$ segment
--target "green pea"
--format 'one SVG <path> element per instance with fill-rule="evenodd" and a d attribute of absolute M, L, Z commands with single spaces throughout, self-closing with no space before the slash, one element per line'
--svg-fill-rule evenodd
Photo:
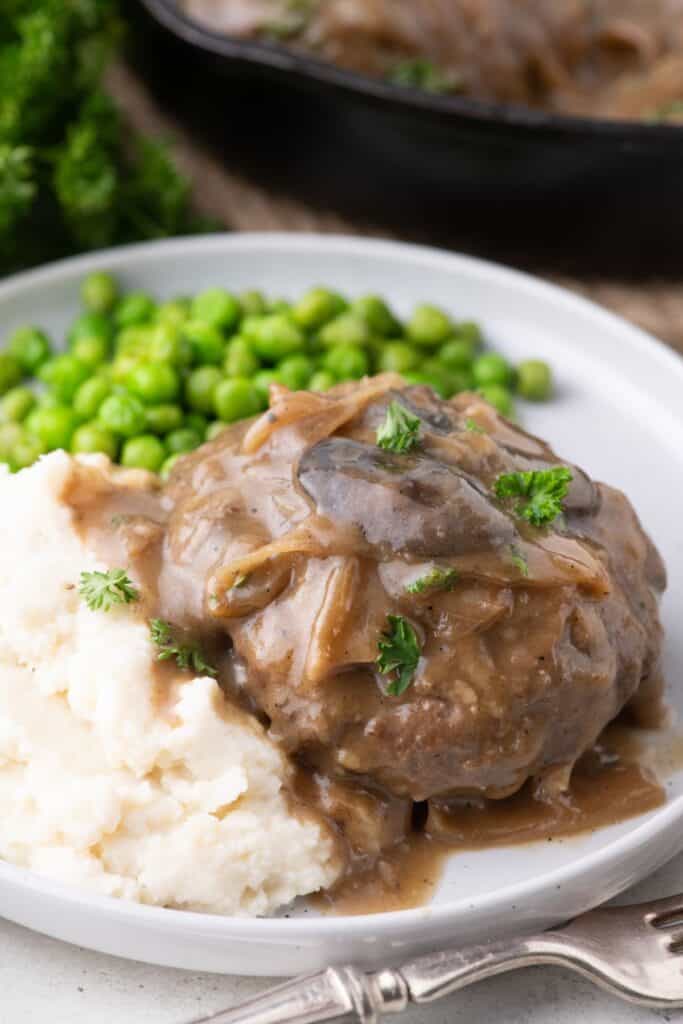
<path fill-rule="evenodd" d="M 221 382 L 218 386 L 215 393 L 215 410 L 219 419 L 225 422 L 231 422 L 253 416 L 262 410 L 262 400 L 260 392 L 251 381 L 244 378 L 233 378 Z"/>
<path fill-rule="evenodd" d="M 454 332 L 454 337 L 458 340 L 462 341 L 470 345 L 474 355 L 483 345 L 483 337 L 480 325 L 473 321 L 463 321 L 455 325 Z"/>
<path fill-rule="evenodd" d="M 172 454 L 180 454 L 191 451 L 198 447 L 202 442 L 203 436 L 193 429 L 184 427 L 170 433 L 166 436 L 166 444 L 168 451 Z"/>
<path fill-rule="evenodd" d="M 28 433 L 39 439 L 43 444 L 46 450 L 69 449 L 72 436 L 78 425 L 78 419 L 73 409 L 64 405 L 51 407 L 39 407 L 30 413 L 25 422 L 25 426 Z"/>
<path fill-rule="evenodd" d="M 375 295 L 367 295 L 356 300 L 352 305 L 352 310 L 360 316 L 368 325 L 373 334 L 383 337 L 400 334 L 401 325 L 384 300 Z"/>
<path fill-rule="evenodd" d="M 252 377 L 260 368 L 260 361 L 254 352 L 250 344 L 245 338 L 237 336 L 228 343 L 224 364 L 225 374 L 229 377 Z"/>
<path fill-rule="evenodd" d="M 322 326 L 337 316 L 347 308 L 347 302 L 338 294 L 322 287 L 317 287 L 308 291 L 292 308 L 292 317 L 297 324 L 306 330 L 313 330 Z"/>
<path fill-rule="evenodd" d="M 36 398 L 33 392 L 29 388 L 21 386 L 17 386 L 9 390 L 0 401 L 0 420 L 4 422 L 22 422 L 34 407 L 36 403 Z"/>
<path fill-rule="evenodd" d="M 223 375 L 217 367 L 211 366 L 204 366 L 196 369 L 190 373 L 185 384 L 185 399 L 190 408 L 199 412 L 210 414 L 214 413 L 214 398 L 216 389 L 223 379 Z"/>
<path fill-rule="evenodd" d="M 510 391 L 502 385 L 494 383 L 480 386 L 477 390 L 479 394 L 503 416 L 510 416 L 513 412 L 513 401 Z"/>
<path fill-rule="evenodd" d="M 229 331 L 236 323 L 240 315 L 240 306 L 238 301 L 233 295 L 221 288 L 210 288 L 200 293 L 193 299 L 191 309 L 192 317 L 204 322 L 214 327 Z"/>
<path fill-rule="evenodd" d="M 418 386 L 426 386 L 430 388 L 443 398 L 448 398 L 450 390 L 450 378 L 444 367 L 440 367 L 434 372 L 425 372 L 422 368 L 418 371 L 408 371 L 402 374 L 407 384 Z"/>
<path fill-rule="evenodd" d="M 487 353 L 475 359 L 472 368 L 475 383 L 479 388 L 495 384 L 505 388 L 510 382 L 512 377 L 511 368 L 507 361 L 500 355 L 496 353 Z"/>
<path fill-rule="evenodd" d="M 244 338 L 249 342 L 253 342 L 254 337 L 260 328 L 261 322 L 265 319 L 265 315 L 255 315 L 245 315 L 240 325 L 240 336 Z"/>
<path fill-rule="evenodd" d="M 446 366 L 453 370 L 462 371 L 470 371 L 476 350 L 468 340 L 460 338 L 451 339 L 438 349 L 438 357 Z"/>
<path fill-rule="evenodd" d="M 189 300 L 181 299 L 175 299 L 162 304 L 157 307 L 155 318 L 157 324 L 162 326 L 167 325 L 171 327 L 181 327 L 190 317 L 190 310 L 191 304 Z"/>
<path fill-rule="evenodd" d="M 115 349 L 116 355 L 134 355 L 140 359 L 149 358 L 150 350 L 155 329 L 147 325 L 134 325 L 122 329 L 116 334 Z"/>
<path fill-rule="evenodd" d="M 446 341 L 453 334 L 453 324 L 445 312 L 435 306 L 427 304 L 421 304 L 416 307 L 410 319 L 406 325 L 406 333 L 413 342 L 421 346 L 430 347 L 436 346 Z"/>
<path fill-rule="evenodd" d="M 215 420 L 208 424 L 205 434 L 205 438 L 207 442 L 212 441 L 227 429 L 229 425 L 219 420 Z"/>
<path fill-rule="evenodd" d="M 135 369 L 142 364 L 141 358 L 134 354 L 117 356 L 110 365 L 110 379 L 113 384 L 120 386 L 125 385 L 130 375 Z"/>
<path fill-rule="evenodd" d="M 159 472 L 166 458 L 167 454 L 165 447 L 157 437 L 151 434 L 144 434 L 139 436 L 131 438 L 125 442 L 122 449 L 120 461 L 123 466 L 130 468 L 138 468 L 147 470 L 151 472 Z"/>
<path fill-rule="evenodd" d="M 377 361 L 377 369 L 381 372 L 395 372 L 400 374 L 413 369 L 419 365 L 421 354 L 407 343 L 396 341 L 385 343 L 379 350 Z"/>
<path fill-rule="evenodd" d="M 184 337 L 180 326 L 169 322 L 157 324 L 150 332 L 147 342 L 147 357 L 150 362 L 166 363 L 173 366 L 177 369 L 185 369 L 191 365 L 193 358 L 193 348 L 188 339 Z"/>
<path fill-rule="evenodd" d="M 354 345 L 336 345 L 326 354 L 323 361 L 323 368 L 334 374 L 339 380 L 360 379 L 369 372 L 369 361 L 366 352 Z"/>
<path fill-rule="evenodd" d="M 43 364 L 38 371 L 38 376 L 51 390 L 60 401 L 64 403 L 70 402 L 81 385 L 90 375 L 90 369 L 71 354 L 62 354 L 54 357 Z"/>
<path fill-rule="evenodd" d="M 51 342 L 46 334 L 38 328 L 31 326 L 23 326 L 13 332 L 8 341 L 7 351 L 17 362 L 25 374 L 35 374 L 40 367 L 50 356 L 52 352 Z"/>
<path fill-rule="evenodd" d="M 312 360 L 306 356 L 302 354 L 291 356 L 279 363 L 277 369 L 281 383 L 292 390 L 301 390 L 307 387 L 309 381 L 314 371 L 314 366 Z"/>
<path fill-rule="evenodd" d="M 243 325 L 243 333 L 252 344 L 256 352 L 262 359 L 275 363 L 290 355 L 303 349 L 305 342 L 305 338 L 301 330 L 288 315 L 281 313 L 277 313 L 259 318 L 250 318 L 249 334 L 245 333 L 246 321 Z"/>
<path fill-rule="evenodd" d="M 276 314 L 278 313 L 291 314 L 292 308 L 292 304 L 287 300 L 283 298 L 275 298 L 268 303 L 267 310 L 268 313 Z"/>
<path fill-rule="evenodd" d="M 118 298 L 118 287 L 113 275 L 101 271 L 89 274 L 82 283 L 81 290 L 81 296 L 84 306 L 90 311 L 98 313 L 109 313 L 115 305 Z"/>
<path fill-rule="evenodd" d="M 92 377 L 82 383 L 75 394 L 73 400 L 73 408 L 78 418 L 84 421 L 94 419 L 105 399 L 111 394 L 112 388 L 111 383 L 103 377 Z"/>
<path fill-rule="evenodd" d="M 118 452 L 118 443 L 114 434 L 100 426 L 97 422 L 90 421 L 77 428 L 71 439 L 70 449 L 73 454 L 102 453 L 106 455 L 112 460 L 116 459 Z"/>
<path fill-rule="evenodd" d="M 271 384 L 277 384 L 281 383 L 279 375 L 276 370 L 262 370 L 253 376 L 252 382 L 258 393 L 261 399 L 262 405 L 265 409 L 269 403 L 269 393 Z"/>
<path fill-rule="evenodd" d="M 122 297 L 115 307 L 114 316 L 115 323 L 119 328 L 148 323 L 156 312 L 156 305 L 151 296 L 141 291 L 133 291 Z"/>
<path fill-rule="evenodd" d="M 22 369 L 18 361 L 8 352 L 0 352 L 0 394 L 4 394 L 20 382 L 23 375 Z"/>
<path fill-rule="evenodd" d="M 93 312 L 89 312 L 80 315 L 71 324 L 67 333 L 67 340 L 70 346 L 75 342 L 78 337 L 87 336 L 100 336 L 109 340 L 113 333 L 113 326 L 109 317 L 103 313 Z"/>
<path fill-rule="evenodd" d="M 517 391 L 523 398 L 533 401 L 543 401 L 548 399 L 552 396 L 553 388 L 552 371 L 546 362 L 539 360 L 526 360 L 517 366 Z"/>
<path fill-rule="evenodd" d="M 164 461 L 160 469 L 160 475 L 163 481 L 167 481 L 175 465 L 181 457 L 181 453 L 176 453 L 167 457 Z"/>
<path fill-rule="evenodd" d="M 319 333 L 319 339 L 324 346 L 329 347 L 340 345 L 351 345 L 363 347 L 369 343 L 372 337 L 372 333 L 366 321 L 355 312 L 347 312 L 338 316 L 323 327 Z"/>
<path fill-rule="evenodd" d="M 226 348 L 225 340 L 220 330 L 216 325 L 197 319 L 192 319 L 183 326 L 183 337 L 190 343 L 193 361 L 199 365 L 220 365 L 224 359 Z"/>
<path fill-rule="evenodd" d="M 29 434 L 23 434 L 17 441 L 13 447 L 9 455 L 9 462 L 11 470 L 15 472 L 30 466 L 45 452 L 45 447 L 39 439 Z"/>
<path fill-rule="evenodd" d="M 7 422 L 0 425 L 0 461 L 9 463 L 11 451 L 25 433 L 22 427 L 16 422 Z"/>
<path fill-rule="evenodd" d="M 145 407 L 134 395 L 124 394 L 111 394 L 101 405 L 98 413 L 97 420 L 102 427 L 123 438 L 129 438 L 139 434 L 144 430 L 146 422 Z"/>
<path fill-rule="evenodd" d="M 208 421 L 207 417 L 200 413 L 196 412 L 190 412 L 185 415 L 183 425 L 185 427 L 191 429 L 197 433 L 200 437 L 204 436 L 208 425 Z"/>
<path fill-rule="evenodd" d="M 87 367 L 93 369 L 102 364 L 108 359 L 110 346 L 108 340 L 104 337 L 100 335 L 82 335 L 75 340 L 70 350 L 72 355 Z"/>
<path fill-rule="evenodd" d="M 308 384 L 309 390 L 317 392 L 324 392 L 335 386 L 337 381 L 334 375 L 330 371 L 324 370 L 319 370 L 313 374 Z"/>
<path fill-rule="evenodd" d="M 254 290 L 248 290 L 241 293 L 238 299 L 243 316 L 254 315 L 264 315 L 267 311 L 267 303 L 265 297 L 260 291 Z"/>
<path fill-rule="evenodd" d="M 178 429 L 183 425 L 184 419 L 182 408 L 178 404 L 164 403 L 148 406 L 145 411 L 146 419 L 146 429 L 155 434 L 164 435 L 170 432 Z"/>
<path fill-rule="evenodd" d="M 471 375 L 464 371 L 452 370 L 446 366 L 437 358 L 433 358 L 424 361 L 420 368 L 430 381 L 437 381 L 439 386 L 431 385 L 442 397 L 449 398 L 458 393 L 469 389 L 472 385 Z"/>
<path fill-rule="evenodd" d="M 178 397 L 180 390 L 180 380 L 178 374 L 171 365 L 160 363 L 143 363 L 134 368 L 127 378 L 126 382 L 130 391 L 143 402 L 150 405 L 171 402 Z"/>

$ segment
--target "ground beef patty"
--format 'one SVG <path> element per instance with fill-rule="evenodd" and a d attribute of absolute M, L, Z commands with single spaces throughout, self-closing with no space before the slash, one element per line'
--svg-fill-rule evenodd
<path fill-rule="evenodd" d="M 547 445 L 502 419 L 478 397 L 466 394 L 444 403 L 426 388 L 404 388 L 399 378 L 389 376 L 342 386 L 325 395 L 276 390 L 268 413 L 251 425 L 239 424 L 179 463 L 167 490 L 173 505 L 167 540 L 175 620 L 229 637 L 241 689 L 270 722 L 271 733 L 291 753 L 331 778 L 358 780 L 412 801 L 475 794 L 500 798 L 517 790 L 530 777 L 546 787 L 563 786 L 576 759 L 591 746 L 607 723 L 639 695 L 641 708 L 657 709 L 661 632 L 656 601 L 666 582 L 662 563 L 626 497 L 557 457 Z M 496 481 L 504 474 L 554 468 L 567 465 L 573 474 L 561 515 L 538 527 L 521 516 L 518 501 L 496 497 Z M 399 619 L 414 632 L 420 654 L 404 691 L 396 696 L 395 673 L 377 666 L 378 644 Z M 377 434 L 391 401 L 419 420 L 418 444 L 402 454 L 377 447 Z M 196 575 L 201 565 L 201 596 L 182 582 Z"/>

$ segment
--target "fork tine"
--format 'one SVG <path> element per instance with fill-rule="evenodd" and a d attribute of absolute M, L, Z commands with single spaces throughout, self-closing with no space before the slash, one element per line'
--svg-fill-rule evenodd
<path fill-rule="evenodd" d="M 662 928 L 672 927 L 679 922 L 683 923 L 683 893 L 678 895 L 650 902 L 644 905 L 647 909 L 646 918 L 653 926 Z"/>
<path fill-rule="evenodd" d="M 677 930 L 667 934 L 667 938 L 669 938 L 668 946 L 667 947 L 670 952 L 676 954 L 683 952 L 683 929 L 679 928 Z"/>

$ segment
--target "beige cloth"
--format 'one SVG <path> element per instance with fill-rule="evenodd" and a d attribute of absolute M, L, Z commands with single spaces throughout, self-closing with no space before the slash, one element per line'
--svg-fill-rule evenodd
<path fill-rule="evenodd" d="M 224 166 L 219 159 L 198 145 L 184 127 L 160 110 L 142 83 L 124 65 L 116 65 L 108 74 L 109 89 L 122 105 L 131 124 L 143 133 L 171 139 L 177 163 L 190 179 L 201 183 L 201 189 L 196 190 L 195 203 L 198 212 L 216 219 L 237 231 L 310 231 L 387 236 L 388 232 L 349 222 L 333 213 L 310 209 L 302 203 L 264 191 Z M 574 290 L 615 311 L 683 352 L 683 282 L 621 283 L 617 281 L 591 281 L 565 277 L 556 280 L 567 288 Z"/>

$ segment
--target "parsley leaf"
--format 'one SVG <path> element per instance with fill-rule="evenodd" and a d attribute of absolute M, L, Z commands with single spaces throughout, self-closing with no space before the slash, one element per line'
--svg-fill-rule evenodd
<path fill-rule="evenodd" d="M 563 511 L 562 501 L 566 496 L 573 476 L 569 468 L 564 466 L 559 466 L 546 470 L 537 470 L 504 474 L 498 477 L 495 483 L 495 494 L 499 499 L 522 498 L 515 506 L 516 515 L 525 519 L 535 526 L 542 526 L 553 522 Z"/>
<path fill-rule="evenodd" d="M 175 168 L 161 144 L 140 138 L 123 123 L 114 104 L 102 91 L 105 69 L 124 36 L 117 0 L 1 0 L 0 5 L 0 274 L 84 249 L 195 231 L 200 224 L 189 209 L 189 184 Z"/>
<path fill-rule="evenodd" d="M 468 417 L 465 421 L 465 427 L 467 431 L 477 434 L 483 434 L 487 432 L 483 428 L 473 419 Z"/>
<path fill-rule="evenodd" d="M 511 561 L 517 568 L 521 575 L 528 578 L 530 574 L 527 560 L 519 549 L 513 545 L 510 548 Z"/>
<path fill-rule="evenodd" d="M 124 569 L 114 569 L 106 572 L 82 572 L 80 577 L 79 592 L 91 611 L 109 611 L 114 605 L 131 603 L 137 601 L 139 597 L 139 593 L 128 576 Z"/>
<path fill-rule="evenodd" d="M 451 93 L 461 91 L 463 87 L 463 80 L 460 75 L 443 69 L 428 58 L 416 57 L 404 61 L 396 65 L 391 71 L 387 77 L 392 84 L 404 87 L 419 89 L 435 94 Z"/>
<path fill-rule="evenodd" d="M 447 569 L 435 566 L 428 573 L 409 584 L 405 588 L 408 593 L 415 594 L 421 594 L 428 590 L 439 588 L 439 589 L 452 590 L 454 585 L 457 580 L 459 575 L 456 569 L 451 568 Z"/>
<path fill-rule="evenodd" d="M 195 644 L 181 644 L 176 641 L 174 634 L 174 627 L 165 620 L 156 618 L 150 621 L 150 637 L 155 646 L 159 648 L 157 660 L 162 661 L 175 659 L 177 666 L 181 669 L 191 670 L 201 675 L 217 676 L 216 669 L 206 661 L 200 648 Z"/>
<path fill-rule="evenodd" d="M 379 672 L 385 675 L 396 674 L 387 687 L 387 693 L 393 696 L 400 696 L 407 690 L 411 683 L 420 658 L 420 647 L 417 635 L 412 626 L 401 616 L 387 615 L 387 628 L 378 641 L 378 652 L 377 665 Z"/>
<path fill-rule="evenodd" d="M 420 424 L 420 419 L 412 414 L 402 405 L 396 401 L 391 401 L 388 407 L 384 421 L 377 431 L 376 438 L 377 445 L 383 449 L 399 453 L 409 452 L 417 443 Z"/>

